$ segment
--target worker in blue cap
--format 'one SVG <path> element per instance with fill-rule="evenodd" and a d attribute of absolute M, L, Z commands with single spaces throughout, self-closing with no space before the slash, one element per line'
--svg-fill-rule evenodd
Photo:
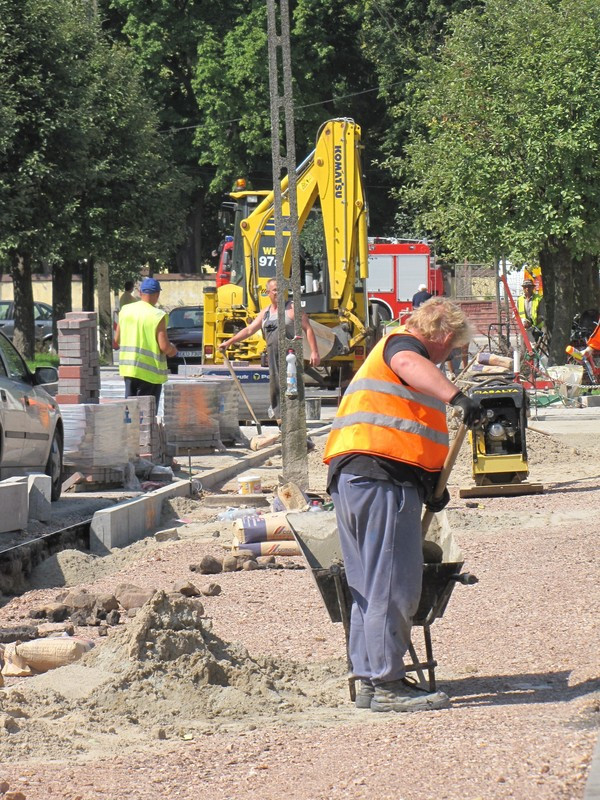
<path fill-rule="evenodd" d="M 175 346 L 169 341 L 167 333 L 167 312 L 157 307 L 161 289 L 160 283 L 156 279 L 147 277 L 143 280 L 140 287 L 141 302 L 128 304 L 121 309 L 113 345 L 114 349 L 119 349 L 119 370 L 125 381 L 125 397 L 146 396 L 154 396 L 158 408 L 162 387 L 168 377 L 167 356 L 172 357 L 177 353 Z"/>

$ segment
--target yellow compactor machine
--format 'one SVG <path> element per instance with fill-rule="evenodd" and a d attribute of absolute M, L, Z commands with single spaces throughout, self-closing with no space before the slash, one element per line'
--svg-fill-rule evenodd
<path fill-rule="evenodd" d="M 491 379 L 469 390 L 469 396 L 479 399 L 487 414 L 483 424 L 470 433 L 474 487 L 460 488 L 460 497 L 479 497 L 543 493 L 543 485 L 527 482 L 529 471 L 526 438 L 527 420 L 527 397 L 525 389 L 521 384 L 500 379 Z"/>

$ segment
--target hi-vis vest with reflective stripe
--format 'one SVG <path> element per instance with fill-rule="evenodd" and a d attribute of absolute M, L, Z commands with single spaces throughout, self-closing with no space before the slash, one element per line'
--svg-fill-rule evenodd
<path fill-rule="evenodd" d="M 119 371 L 122 376 L 136 378 L 154 384 L 161 384 L 167 382 L 168 376 L 166 356 L 161 352 L 156 337 L 156 330 L 162 318 L 166 316 L 166 312 L 156 308 L 149 303 L 142 301 L 126 305 L 119 314 L 120 343 L 119 354 Z"/>
<path fill-rule="evenodd" d="M 404 385 L 383 358 L 386 341 L 399 333 L 392 333 L 379 341 L 350 384 L 343 397 L 326 444 L 324 459 L 326 463 L 338 456 L 354 453 L 364 453 L 403 462 L 430 471 L 441 471 L 448 451 L 448 435 L 445 404 L 432 396 Z"/>

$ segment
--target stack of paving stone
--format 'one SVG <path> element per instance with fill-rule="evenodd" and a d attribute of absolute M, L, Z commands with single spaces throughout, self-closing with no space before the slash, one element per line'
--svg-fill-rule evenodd
<path fill-rule="evenodd" d="M 88 482 L 99 484 L 123 483 L 124 469 L 128 459 L 127 435 L 124 410 L 121 405 L 113 404 L 94 405 L 90 404 L 67 404 L 61 408 L 64 427 L 64 462 L 67 473 L 82 472 Z"/>
<path fill-rule="evenodd" d="M 238 442 L 248 444 L 239 427 L 238 413 L 238 398 L 239 394 L 232 377 L 210 376 L 198 377 L 194 382 L 206 386 L 206 391 L 210 398 L 211 407 L 216 406 L 221 441 L 231 443 Z M 211 397 L 214 391 L 216 397 Z"/>
<path fill-rule="evenodd" d="M 264 421 L 269 420 L 268 412 L 270 404 L 269 379 L 269 368 L 249 364 L 245 362 L 232 362 L 233 368 L 253 410 L 258 419 Z M 224 379 L 231 377 L 229 371 L 224 365 L 206 366 L 182 365 L 178 367 L 178 375 L 187 376 L 217 376 Z M 237 417 L 239 421 L 246 421 L 252 423 L 252 419 L 245 402 L 238 390 L 237 392 Z"/>
<path fill-rule="evenodd" d="M 211 449 L 225 450 L 220 437 L 219 412 L 219 396 L 216 384 L 203 382 L 199 380 L 169 380 L 163 387 L 163 415 L 165 429 L 167 455 L 174 456 L 205 452 Z"/>
<path fill-rule="evenodd" d="M 100 392 L 100 375 L 97 342 L 97 316 L 95 312 L 68 312 L 63 320 L 58 321 L 58 349 L 60 360 L 58 389 L 56 400 L 60 404 L 98 403 Z"/>
<path fill-rule="evenodd" d="M 140 427 L 140 433 L 139 448 L 140 456 L 156 463 L 161 463 L 164 455 L 164 447 L 162 446 L 163 436 L 161 433 L 162 426 L 158 424 L 156 416 L 156 401 L 153 396 L 137 397 L 139 407 Z"/>
<path fill-rule="evenodd" d="M 100 400 L 101 404 L 112 403 L 117 405 L 122 409 L 126 435 L 127 447 L 127 461 L 134 461 L 138 460 L 140 456 L 140 438 L 141 419 L 140 400 L 143 398 L 131 397 L 127 399 L 115 398 L 106 398 L 102 397 Z"/>

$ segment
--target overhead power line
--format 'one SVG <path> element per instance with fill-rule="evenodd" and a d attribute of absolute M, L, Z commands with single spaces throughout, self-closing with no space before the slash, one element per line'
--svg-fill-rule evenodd
<path fill-rule="evenodd" d="M 324 100 L 317 101 L 312 103 L 296 106 L 297 110 L 309 108 L 321 105 L 328 103 L 335 102 L 362 95 L 379 91 L 381 90 L 381 86 L 339 96 Z M 158 133 L 172 133 L 195 129 L 203 126 L 206 123 L 199 123 L 190 125 L 177 127 L 172 127 L 167 129 L 159 130 Z M 220 121 L 219 125 L 226 125 L 242 121 L 243 117 Z M 397 81 L 390 84 L 388 88 L 401 84 L 404 81 Z"/>

